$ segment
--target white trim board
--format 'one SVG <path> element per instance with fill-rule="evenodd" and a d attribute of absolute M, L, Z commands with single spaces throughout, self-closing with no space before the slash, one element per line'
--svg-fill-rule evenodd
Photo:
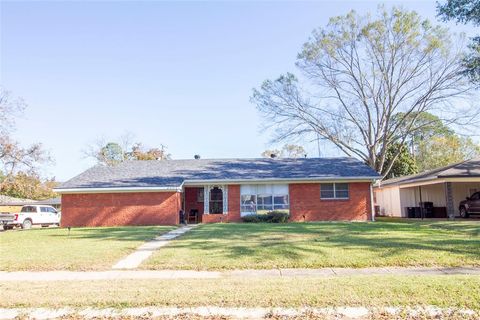
<path fill-rule="evenodd" d="M 121 193 L 142 192 L 181 192 L 183 187 L 123 187 L 125 188 L 119 187 L 111 188 L 64 188 L 52 189 L 56 192 L 62 194 L 74 194 L 97 193 Z"/>
<path fill-rule="evenodd" d="M 222 180 L 186 180 L 178 187 L 117 187 L 95 188 L 55 188 L 54 191 L 61 194 L 94 193 L 107 193 L 150 192 L 182 192 L 183 188 L 187 186 L 198 186 L 218 184 L 223 184 L 227 185 L 232 184 L 283 184 L 306 183 L 323 183 L 346 182 L 350 183 L 359 182 L 367 182 L 372 183 L 380 177 L 326 177 L 324 178 L 314 178 L 292 179 L 244 179 L 230 180 L 226 179 Z"/>

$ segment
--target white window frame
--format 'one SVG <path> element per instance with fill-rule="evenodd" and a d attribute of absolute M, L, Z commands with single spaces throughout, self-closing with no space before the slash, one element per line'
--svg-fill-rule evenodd
<path fill-rule="evenodd" d="M 224 215 L 228 214 L 228 186 L 224 185 L 204 185 L 204 215 L 209 214 L 210 214 L 210 190 L 216 187 L 220 189 L 221 189 L 222 193 L 223 205 L 223 213 Z"/>
<path fill-rule="evenodd" d="M 320 186 L 320 199 L 323 200 L 349 200 L 350 190 L 350 184 L 348 183 L 343 182 L 340 182 L 336 183 L 321 183 Z M 333 184 L 333 192 L 334 196 L 332 197 L 322 197 L 322 192 L 321 187 L 322 189 L 322 184 Z M 336 185 L 339 184 L 345 184 L 347 185 L 348 197 L 337 197 L 337 192 Z M 344 191 L 346 190 L 342 190 L 340 191 Z"/>
<path fill-rule="evenodd" d="M 270 196 L 272 202 L 271 207 L 271 211 L 277 210 L 281 210 L 290 211 L 290 201 L 289 188 L 288 184 L 282 184 L 285 188 L 285 193 L 276 191 L 275 185 L 267 184 L 260 184 L 256 185 L 242 185 L 249 188 L 249 193 L 244 193 L 240 192 L 240 212 L 241 216 L 252 214 L 256 214 L 258 211 L 258 196 Z M 253 196 L 255 199 L 255 211 L 243 211 L 242 208 L 245 207 L 242 203 L 242 196 L 246 196 L 245 195 L 249 196 Z M 289 208 L 279 209 L 275 209 L 275 196 L 287 196 L 288 203 L 286 204 Z M 265 194 L 265 190 L 272 190 L 269 192 Z"/>

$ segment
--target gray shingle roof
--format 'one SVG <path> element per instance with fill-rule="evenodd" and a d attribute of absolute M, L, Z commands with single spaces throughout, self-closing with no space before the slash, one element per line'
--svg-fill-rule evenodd
<path fill-rule="evenodd" d="M 480 158 L 476 158 L 458 163 L 453 164 L 421 173 L 402 177 L 385 180 L 380 184 L 383 186 L 391 185 L 412 183 L 440 178 L 445 178 L 480 177 Z"/>
<path fill-rule="evenodd" d="M 98 165 L 62 184 L 58 189 L 95 188 L 170 187 L 174 188 L 179 187 L 186 180 L 190 181 L 251 180 L 279 180 L 290 179 L 294 180 L 307 179 L 366 178 L 381 178 L 378 174 L 365 164 L 354 158 L 312 158 L 290 159 L 262 159 L 205 159 L 150 161 L 127 161 L 113 167 Z"/>

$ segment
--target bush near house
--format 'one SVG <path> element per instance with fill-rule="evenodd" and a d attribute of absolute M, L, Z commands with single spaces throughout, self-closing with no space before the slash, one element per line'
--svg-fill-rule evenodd
<path fill-rule="evenodd" d="M 267 223 L 285 223 L 287 222 L 289 218 L 289 214 L 285 212 L 279 211 L 271 211 L 264 214 L 252 214 L 242 217 L 243 222 L 254 223 L 266 222 Z"/>

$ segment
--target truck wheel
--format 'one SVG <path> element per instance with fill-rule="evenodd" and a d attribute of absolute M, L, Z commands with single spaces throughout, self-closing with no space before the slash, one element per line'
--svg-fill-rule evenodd
<path fill-rule="evenodd" d="M 467 212 L 466 208 L 462 207 L 460 209 L 460 217 L 463 218 L 468 218 L 469 216 L 468 212 Z"/>
<path fill-rule="evenodd" d="M 30 229 L 32 226 L 32 221 L 28 219 L 27 219 L 23 222 L 22 227 L 22 229 Z"/>

